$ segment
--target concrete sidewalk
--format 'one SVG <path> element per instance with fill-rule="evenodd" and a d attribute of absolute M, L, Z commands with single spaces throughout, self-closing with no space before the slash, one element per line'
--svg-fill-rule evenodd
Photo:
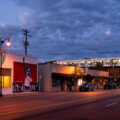
<path fill-rule="evenodd" d="M 2 98 L 15 97 L 17 97 L 22 96 L 20 97 L 27 96 L 36 96 L 39 95 L 37 96 L 48 95 L 52 95 L 61 94 L 72 93 L 70 92 L 74 93 L 71 91 L 72 92 L 66 91 L 62 92 L 22 92 L 18 93 L 6 94 L 3 95 Z"/>
<path fill-rule="evenodd" d="M 67 94 L 72 93 L 78 93 L 81 91 L 65 91 L 61 92 L 22 92 L 18 93 L 6 94 L 3 95 L 2 98 L 15 97 L 22 96 L 20 97 L 25 96 L 36 96 L 39 95 L 37 96 L 48 95 L 53 95 L 60 94 L 64 94 L 69 93 Z M 98 90 L 98 92 L 102 91 L 106 91 L 103 89 L 93 89 L 95 90 L 90 92 L 97 92 Z M 117 89 L 119 89 L 118 87 Z M 114 89 L 113 88 L 113 90 L 114 90 Z"/>
<path fill-rule="evenodd" d="M 9 94 L 5 94 L 1 97 L 7 98 L 8 97 L 13 97 L 24 96 L 28 96 L 41 95 L 45 95 L 49 93 L 41 92 L 22 92 L 20 93 L 15 93 Z"/>

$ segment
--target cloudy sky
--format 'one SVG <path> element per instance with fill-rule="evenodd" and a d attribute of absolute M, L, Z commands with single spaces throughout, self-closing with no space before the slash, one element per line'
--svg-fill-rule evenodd
<path fill-rule="evenodd" d="M 28 54 L 38 57 L 40 62 L 52 60 L 73 59 L 85 58 L 100 57 L 105 57 L 120 56 L 120 0 L 0 0 L 0 37 L 4 38 L 6 37 L 10 37 L 12 43 L 11 47 L 5 49 L 9 51 L 17 53 L 24 54 L 24 50 L 23 43 L 24 37 L 22 29 L 28 29 L 32 37 L 29 38 L 29 42 L 30 44 L 28 48 Z"/>

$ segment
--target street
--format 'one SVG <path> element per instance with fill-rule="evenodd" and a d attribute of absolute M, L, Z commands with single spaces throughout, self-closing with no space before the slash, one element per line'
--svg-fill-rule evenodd
<path fill-rule="evenodd" d="M 41 93 L 29 95 L 9 97 L 4 97 L 0 98 L 0 120 L 115 120 L 113 119 L 118 120 L 120 119 L 120 113 L 119 115 L 120 109 L 120 89 L 117 89 L 113 90 L 102 90 L 90 92 L 65 92 L 45 93 Z"/>

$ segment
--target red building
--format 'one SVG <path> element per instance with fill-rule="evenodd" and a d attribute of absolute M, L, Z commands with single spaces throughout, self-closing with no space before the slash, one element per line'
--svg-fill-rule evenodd
<path fill-rule="evenodd" d="M 38 68 L 38 59 L 35 57 L 22 55 L 11 53 L 5 53 L 7 54 L 3 55 L 2 74 L 2 94 L 10 94 L 15 92 L 36 91 L 38 88 L 37 74 Z"/>

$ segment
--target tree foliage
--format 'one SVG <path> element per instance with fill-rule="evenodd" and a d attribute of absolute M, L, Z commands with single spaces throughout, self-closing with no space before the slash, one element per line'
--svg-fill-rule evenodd
<path fill-rule="evenodd" d="M 101 70 L 106 71 L 106 69 L 103 65 L 103 63 L 99 62 L 97 62 L 95 66 L 90 67 L 90 69 L 100 70 L 103 71 Z"/>

